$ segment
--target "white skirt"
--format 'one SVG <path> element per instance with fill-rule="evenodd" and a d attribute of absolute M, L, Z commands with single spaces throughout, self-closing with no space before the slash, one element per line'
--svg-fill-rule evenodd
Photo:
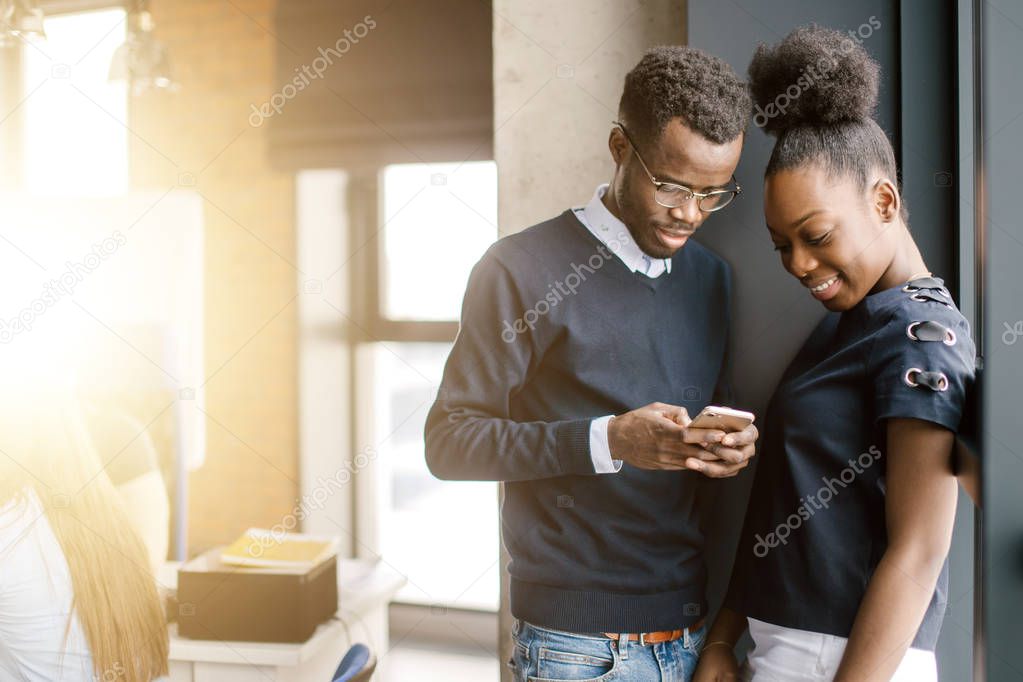
<path fill-rule="evenodd" d="M 749 628 L 755 647 L 749 654 L 743 669 L 745 682 L 819 682 L 832 680 L 836 674 L 848 640 L 842 637 L 784 627 L 748 617 Z M 921 649 L 909 648 L 891 679 L 892 682 L 938 682 L 935 653 Z"/>

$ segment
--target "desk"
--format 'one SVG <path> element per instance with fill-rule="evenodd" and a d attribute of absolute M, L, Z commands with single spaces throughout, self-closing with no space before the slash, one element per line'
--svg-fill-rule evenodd
<path fill-rule="evenodd" d="M 407 580 L 397 572 L 383 564 L 370 561 L 341 559 L 338 566 L 339 600 L 338 619 L 321 624 L 305 643 L 275 643 L 204 641 L 179 637 L 176 623 L 169 624 L 170 644 L 170 682 L 328 682 L 343 654 L 353 642 L 364 642 L 379 656 L 388 649 L 388 603 Z M 161 583 L 176 588 L 177 564 L 167 564 Z"/>

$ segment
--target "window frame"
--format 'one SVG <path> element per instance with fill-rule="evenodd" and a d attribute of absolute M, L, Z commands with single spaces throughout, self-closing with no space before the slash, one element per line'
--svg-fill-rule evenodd
<path fill-rule="evenodd" d="M 358 169 L 349 169 L 346 202 L 349 212 L 350 242 L 352 249 L 346 266 L 352 311 L 351 362 L 352 383 L 348 398 L 352 411 L 353 437 L 352 452 L 360 452 L 373 445 L 374 425 L 371 412 L 375 402 L 373 350 L 376 345 L 382 343 L 453 343 L 459 328 L 459 320 L 397 320 L 383 315 L 386 259 L 384 232 L 387 224 L 382 224 L 384 193 L 384 172 L 389 163 Z M 377 493 L 381 472 L 376 461 L 354 477 L 352 508 L 354 523 L 355 556 L 374 558 L 373 548 L 379 548 L 382 540 L 380 524 L 377 515 Z M 442 605 L 453 611 L 473 612 L 496 616 L 497 610 L 480 610 Z M 403 608 L 428 609 L 417 603 L 397 602 Z"/>

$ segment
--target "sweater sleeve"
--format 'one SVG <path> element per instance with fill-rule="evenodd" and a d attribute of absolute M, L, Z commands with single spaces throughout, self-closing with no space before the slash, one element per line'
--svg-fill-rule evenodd
<path fill-rule="evenodd" d="M 508 481 L 539 479 L 572 474 L 595 474 L 589 444 L 591 419 L 544 422 L 517 422 L 510 418 L 510 400 L 526 384 L 531 370 L 538 365 L 543 354 L 535 330 L 537 317 L 524 315 L 527 310 L 536 312 L 507 268 L 491 249 L 472 270 L 463 302 L 460 329 L 446 364 L 437 397 L 428 415 L 425 428 L 426 463 L 433 475 L 446 480 L 485 480 Z"/>

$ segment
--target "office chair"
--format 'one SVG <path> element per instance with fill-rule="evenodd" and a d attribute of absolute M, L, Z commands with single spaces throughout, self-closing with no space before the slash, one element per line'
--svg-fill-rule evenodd
<path fill-rule="evenodd" d="M 367 646 L 356 642 L 345 654 L 334 674 L 331 682 L 368 682 L 375 670 L 376 660 Z"/>

